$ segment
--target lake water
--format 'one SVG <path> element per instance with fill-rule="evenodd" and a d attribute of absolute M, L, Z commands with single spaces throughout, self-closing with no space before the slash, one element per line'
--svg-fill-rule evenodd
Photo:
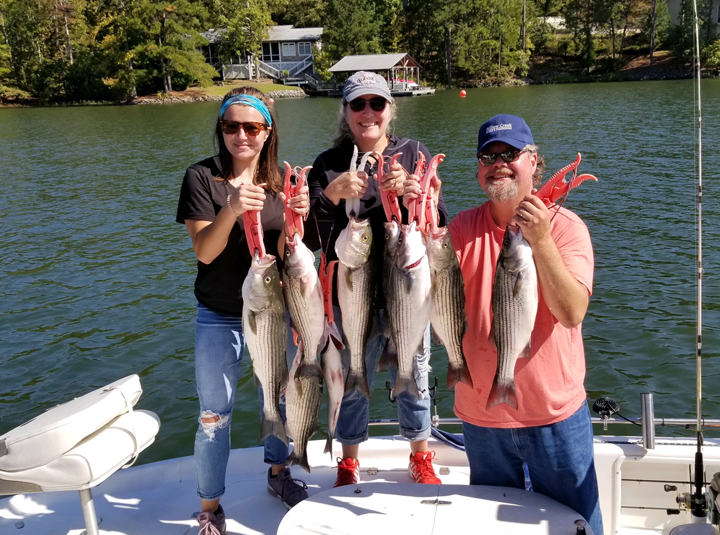
<path fill-rule="evenodd" d="M 195 259 L 186 229 L 174 222 L 179 189 L 185 167 L 213 153 L 211 133 L 218 103 L 155 106 L 0 109 L 0 211 L 3 233 L 0 260 L 0 435 L 54 405 L 132 373 L 141 374 L 144 393 L 137 407 L 155 411 L 163 423 L 156 443 L 139 458 L 143 463 L 192 453 L 198 410 L 193 368 Z M 695 358 L 697 243 L 695 108 L 692 81 L 588 84 L 469 90 L 465 99 L 455 91 L 440 91 L 433 96 L 399 99 L 395 133 L 423 141 L 432 153 L 444 152 L 447 156 L 440 169 L 450 216 L 485 201 L 475 177 L 477 129 L 484 120 L 497 113 L 513 113 L 525 117 L 548 164 L 547 177 L 582 153 L 581 172 L 593 173 L 600 181 L 582 184 L 564 204 L 584 218 L 592 235 L 596 259 L 594 292 L 584 326 L 588 372 L 586 383 L 590 400 L 607 394 L 617 398 L 626 416 L 639 416 L 641 392 L 654 392 L 657 417 L 693 417 L 695 410 Z M 720 418 L 719 363 L 720 245 L 720 156 L 720 80 L 703 81 L 704 204 L 704 372 L 703 409 L 707 417 Z M 282 158 L 296 165 L 309 165 L 330 143 L 340 100 L 332 99 L 277 100 Z M 248 355 L 238 390 L 232 437 L 234 448 L 259 444 L 259 412 Z M 439 416 L 452 417 L 453 394 L 444 390 L 446 361 L 443 347 L 433 348 L 433 359 L 440 386 L 437 393 Z M 371 405 L 371 418 L 396 418 L 396 408 L 387 401 L 384 372 L 376 376 Z M 392 428 L 373 428 L 377 434 L 392 433 Z"/>

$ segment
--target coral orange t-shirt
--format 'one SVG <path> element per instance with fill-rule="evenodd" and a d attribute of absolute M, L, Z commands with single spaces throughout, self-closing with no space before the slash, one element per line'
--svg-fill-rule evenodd
<path fill-rule="evenodd" d="M 468 325 L 463 344 L 464 352 L 474 385 L 474 389 L 460 382 L 456 385 L 454 411 L 459 418 L 471 424 L 484 427 L 513 428 L 546 425 L 561 421 L 575 413 L 586 398 L 584 383 L 586 369 L 581 324 L 569 330 L 561 325 L 545 304 L 540 286 L 538 311 L 531 339 L 531 358 L 518 358 L 515 369 L 515 381 L 518 404 L 517 410 L 504 403 L 485 409 L 497 366 L 497 351 L 489 340 L 492 318 L 491 302 L 493 282 L 497 260 L 501 250 L 504 231 L 495 224 L 490 213 L 490 205 L 488 201 L 481 206 L 459 213 L 449 225 L 454 248 L 458 256 L 465 284 L 467 321 Z M 587 228 L 580 218 L 568 210 L 560 208 L 551 223 L 551 232 L 567 268 L 591 293 L 594 261 L 591 241 Z"/>

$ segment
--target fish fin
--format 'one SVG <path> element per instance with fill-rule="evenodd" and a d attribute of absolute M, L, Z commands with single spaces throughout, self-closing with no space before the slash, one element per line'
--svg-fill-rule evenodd
<path fill-rule="evenodd" d="M 331 459 L 331 461 L 333 457 L 332 450 L 333 435 L 330 433 L 328 433 L 326 442 L 325 447 L 323 453 L 330 453 Z"/>
<path fill-rule="evenodd" d="M 397 369 L 398 365 L 398 359 L 397 350 L 394 344 L 390 338 L 388 338 L 385 347 L 381 356 L 378 362 L 377 371 L 391 367 Z"/>
<path fill-rule="evenodd" d="M 353 291 L 352 270 L 348 269 L 346 273 L 345 279 L 348 290 L 351 292 Z"/>
<path fill-rule="evenodd" d="M 473 382 L 466 362 L 463 361 L 462 366 L 459 367 L 455 366 L 448 368 L 447 385 L 448 390 L 453 389 L 458 382 L 463 382 L 471 388 L 474 388 Z"/>
<path fill-rule="evenodd" d="M 285 462 L 286 466 L 296 465 L 300 465 L 306 472 L 311 473 L 311 472 L 307 457 L 307 452 L 304 452 L 302 456 L 298 455 L 294 449 L 287 458 Z"/>
<path fill-rule="evenodd" d="M 522 274 L 518 274 L 518 275 L 515 280 L 515 282 L 513 288 L 513 297 L 517 297 L 519 295 L 522 290 L 523 285 L 524 281 L 524 276 L 523 278 Z"/>
<path fill-rule="evenodd" d="M 318 377 L 322 378 L 323 374 L 321 366 L 317 359 L 312 363 L 307 361 L 305 358 L 299 365 L 296 371 L 295 376 L 296 381 L 303 377 Z"/>
<path fill-rule="evenodd" d="M 495 330 L 495 318 L 493 315 L 493 318 L 491 322 L 491 326 L 490 331 L 488 336 L 488 340 L 492 346 L 496 348 L 497 350 L 497 346 L 494 334 Z"/>
<path fill-rule="evenodd" d="M 273 435 L 282 440 L 285 445 L 287 445 L 288 441 L 284 425 L 281 417 L 269 418 L 264 411 L 261 426 L 261 441 L 263 441 L 269 436 Z"/>
<path fill-rule="evenodd" d="M 487 402 L 486 411 L 493 407 L 502 403 L 505 403 L 517 410 L 518 406 L 514 381 L 505 385 L 500 385 L 494 380 Z"/>
<path fill-rule="evenodd" d="M 531 346 L 529 341 L 528 343 L 522 351 L 518 356 L 518 358 L 525 358 L 530 359 L 531 355 Z"/>
<path fill-rule="evenodd" d="M 408 377 L 404 377 L 400 375 L 398 375 L 394 388 L 394 393 L 397 398 L 401 392 L 407 392 L 412 395 L 416 399 L 420 399 L 420 394 L 417 388 L 417 384 L 413 375 L 411 373 Z"/>
<path fill-rule="evenodd" d="M 260 380 L 256 374 L 254 372 L 253 374 L 253 381 L 256 388 L 261 388 L 262 386 Z"/>
<path fill-rule="evenodd" d="M 343 342 L 343 338 L 335 322 L 327 324 L 328 335 L 331 340 L 335 346 L 338 350 L 345 349 L 346 346 Z"/>
<path fill-rule="evenodd" d="M 360 391 L 368 400 L 370 396 L 367 380 L 366 374 L 354 372 L 356 373 L 350 372 L 347 380 L 345 383 L 345 393 L 346 395 L 356 390 Z"/>
<path fill-rule="evenodd" d="M 251 332 L 256 333 L 257 331 L 257 325 L 255 316 L 255 312 L 249 311 L 246 316 L 247 318 L 248 327 Z"/>

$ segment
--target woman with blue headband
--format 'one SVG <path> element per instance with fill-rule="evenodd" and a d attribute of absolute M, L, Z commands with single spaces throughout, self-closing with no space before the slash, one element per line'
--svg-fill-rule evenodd
<path fill-rule="evenodd" d="M 277 123 L 263 93 L 251 87 L 233 89 L 223 98 L 215 128 L 216 155 L 190 166 L 186 171 L 181 190 L 176 221 L 186 225 L 198 260 L 195 293 L 198 302 L 197 309 L 195 361 L 196 379 L 200 405 L 199 425 L 194 443 L 199 495 L 203 511 L 198 517 L 201 535 L 225 534 L 225 515 L 219 501 L 225 490 L 225 476 L 230 450 L 230 425 L 241 360 L 245 345 L 242 323 L 242 286 L 252 262 L 241 217 L 246 211 L 260 211 L 266 251 L 281 260 L 284 243 L 284 210 L 282 196 L 282 175 L 278 163 L 278 136 Z M 279 438 L 271 436 L 265 440 L 265 462 L 271 465 L 268 471 L 268 491 L 290 508 L 308 496 L 305 484 L 292 478 L 285 464 L 289 448 Z M 290 207 L 304 216 L 309 210 L 307 187 L 290 201 Z"/>

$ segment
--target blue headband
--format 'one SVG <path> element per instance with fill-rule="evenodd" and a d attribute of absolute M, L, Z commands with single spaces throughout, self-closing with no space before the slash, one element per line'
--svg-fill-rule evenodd
<path fill-rule="evenodd" d="M 235 104 L 238 104 L 250 106 L 254 108 L 261 113 L 267 123 L 268 126 L 272 126 L 272 121 L 269 109 L 267 107 L 261 100 L 253 96 L 241 94 L 242 95 L 235 95 L 226 100 L 223 104 L 220 110 L 219 117 L 222 120 L 224 114 L 228 107 Z"/>

